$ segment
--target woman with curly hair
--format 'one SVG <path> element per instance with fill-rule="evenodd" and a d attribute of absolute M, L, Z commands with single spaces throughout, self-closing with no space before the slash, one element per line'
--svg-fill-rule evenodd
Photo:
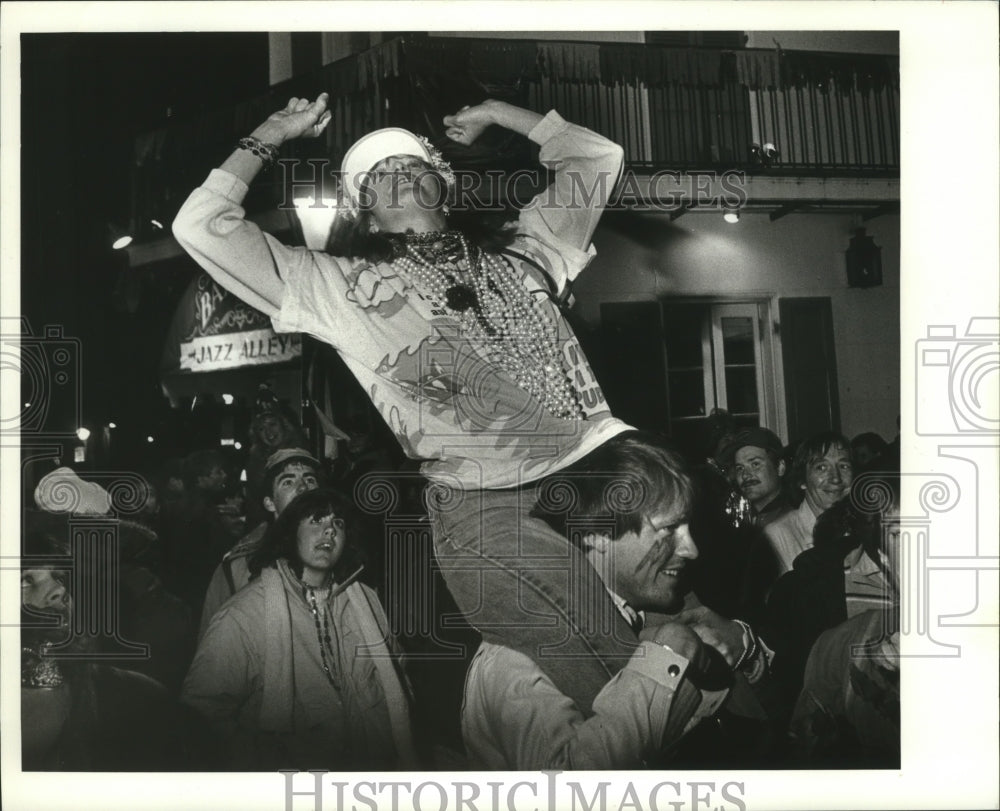
<path fill-rule="evenodd" d="M 410 731 L 408 686 L 395 658 L 396 644 L 388 632 L 386 616 L 376 594 L 357 580 L 363 568 L 357 544 L 354 512 L 348 500 L 336 491 L 316 490 L 301 493 L 280 514 L 250 562 L 251 580 L 214 615 L 203 637 L 183 687 L 182 700 L 199 711 L 223 737 L 229 770 L 309 769 L 374 770 L 415 767 Z"/>

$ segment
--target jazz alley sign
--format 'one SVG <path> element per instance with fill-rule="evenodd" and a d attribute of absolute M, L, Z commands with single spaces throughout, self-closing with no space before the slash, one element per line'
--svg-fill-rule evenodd
<path fill-rule="evenodd" d="M 297 334 L 277 334 L 270 328 L 198 337 L 180 344 L 180 368 L 191 372 L 211 371 L 257 365 L 273 364 L 294 359 L 301 355 L 301 336 Z"/>
<path fill-rule="evenodd" d="M 199 274 L 185 294 L 178 308 L 172 330 L 174 337 L 173 368 L 182 372 L 206 372 L 282 363 L 300 358 L 302 350 L 301 334 L 277 334 L 264 314 L 250 307 L 222 289 L 206 274 Z"/>

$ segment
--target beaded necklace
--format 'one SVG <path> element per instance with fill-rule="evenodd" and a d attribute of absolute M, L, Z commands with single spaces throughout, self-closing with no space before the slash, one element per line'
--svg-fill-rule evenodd
<path fill-rule="evenodd" d="M 38 648 L 22 647 L 22 659 L 21 686 L 35 688 L 57 687 L 63 684 L 64 676 L 59 667 L 59 660 L 51 656 L 48 652 L 52 645 L 52 642 L 45 641 Z"/>
<path fill-rule="evenodd" d="M 539 401 L 548 412 L 557 418 L 578 420 L 583 418 L 583 411 L 563 361 L 556 324 L 540 307 L 503 258 L 469 245 L 464 235 L 455 231 L 403 235 L 405 254 L 395 259 L 393 264 L 429 295 L 437 306 L 446 308 L 457 316 L 463 334 L 480 342 L 485 348 L 490 359 L 511 375 L 516 383 Z"/>
<path fill-rule="evenodd" d="M 319 608 L 315 593 L 316 589 L 303 582 L 303 591 L 313 617 L 320 648 L 322 667 L 333 687 L 339 690 L 339 685 L 331 667 L 330 662 L 334 657 L 333 649 L 326 611 Z M 322 614 L 322 626 L 320 616 Z M 327 654 L 329 650 L 329 660 Z"/>

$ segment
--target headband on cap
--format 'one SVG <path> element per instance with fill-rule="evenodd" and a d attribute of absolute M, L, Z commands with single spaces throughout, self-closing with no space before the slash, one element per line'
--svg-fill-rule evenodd
<path fill-rule="evenodd" d="M 453 188 L 455 181 L 454 172 L 439 150 L 434 147 L 426 137 L 417 135 L 403 128 L 384 128 L 365 135 L 349 148 L 342 162 L 341 175 L 344 202 L 350 216 L 356 215 L 359 208 L 359 195 L 365 179 L 375 165 L 385 158 L 397 155 L 412 155 L 425 161 L 443 177 L 448 188 Z"/>

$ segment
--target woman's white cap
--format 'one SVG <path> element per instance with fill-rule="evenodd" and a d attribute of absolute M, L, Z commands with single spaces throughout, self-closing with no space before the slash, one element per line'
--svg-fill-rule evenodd
<path fill-rule="evenodd" d="M 353 208 L 357 209 L 359 204 L 359 193 L 366 176 L 377 163 L 388 157 L 396 155 L 410 155 L 418 157 L 427 162 L 432 164 L 432 156 L 424 140 L 404 128 L 384 128 L 365 135 L 351 146 L 343 158 L 341 180 L 342 186 Z"/>

